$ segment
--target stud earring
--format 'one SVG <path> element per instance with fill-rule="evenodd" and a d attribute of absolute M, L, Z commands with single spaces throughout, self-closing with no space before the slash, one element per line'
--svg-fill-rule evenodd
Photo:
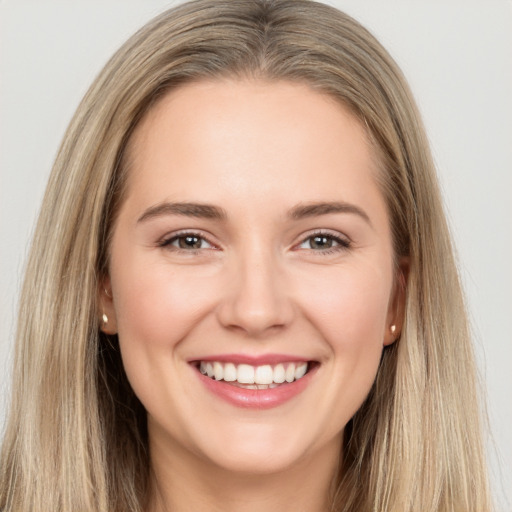
<path fill-rule="evenodd" d="M 112 298 L 112 297 L 108 292 L 106 288 L 104 288 L 105 295 L 110 298 Z"/>
<path fill-rule="evenodd" d="M 394 324 L 390 326 L 390 330 L 392 334 L 394 334 L 396 330 L 396 324 L 395 326 Z"/>
<path fill-rule="evenodd" d="M 108 321 L 108 318 L 106 314 L 104 312 L 102 315 L 102 320 L 104 325 L 107 325 Z"/>

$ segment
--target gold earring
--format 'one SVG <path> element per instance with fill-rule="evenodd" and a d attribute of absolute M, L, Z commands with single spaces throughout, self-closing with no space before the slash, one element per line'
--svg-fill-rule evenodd
<path fill-rule="evenodd" d="M 108 318 L 106 314 L 104 312 L 102 315 L 102 320 L 104 325 L 107 325 L 108 321 Z"/>
<path fill-rule="evenodd" d="M 394 334 L 396 330 L 396 324 L 395 326 L 394 324 L 390 326 L 390 330 L 392 334 Z"/>

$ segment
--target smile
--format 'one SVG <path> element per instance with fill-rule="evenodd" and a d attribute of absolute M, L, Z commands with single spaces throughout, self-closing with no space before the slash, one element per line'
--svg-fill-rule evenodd
<path fill-rule="evenodd" d="M 209 361 L 201 361 L 199 364 L 199 371 L 211 379 L 218 381 L 224 381 L 233 385 L 250 389 L 273 389 L 284 383 L 291 383 L 304 377 L 308 370 L 308 362 L 303 362 L 297 363 L 293 362 L 281 363 L 275 365 L 265 364 L 267 365 L 254 366 L 247 364 L 236 364 L 231 362 Z"/>
<path fill-rule="evenodd" d="M 203 386 L 213 395 L 234 406 L 243 408 L 260 410 L 273 408 L 284 404 L 301 394 L 311 383 L 320 366 L 318 361 L 294 360 L 293 356 L 271 355 L 255 358 L 237 355 L 225 355 L 212 357 L 208 359 L 200 359 L 190 362 Z"/>

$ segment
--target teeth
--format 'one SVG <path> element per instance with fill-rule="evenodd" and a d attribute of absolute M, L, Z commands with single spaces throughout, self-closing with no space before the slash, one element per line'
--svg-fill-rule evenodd
<path fill-rule="evenodd" d="M 271 384 L 273 381 L 273 371 L 271 365 L 265 365 L 263 366 L 256 367 L 254 378 L 254 382 L 258 384 Z"/>
<path fill-rule="evenodd" d="M 224 367 L 224 380 L 228 382 L 232 382 L 237 380 L 237 370 L 234 364 L 232 363 L 227 363 Z"/>
<path fill-rule="evenodd" d="M 283 365 L 284 364 L 279 364 L 274 368 L 273 375 L 273 381 L 276 383 L 283 383 L 285 380 L 285 369 Z"/>
<path fill-rule="evenodd" d="M 215 380 L 223 380 L 224 376 L 224 370 L 222 364 L 218 362 L 214 362 L 213 367 L 214 374 Z"/>
<path fill-rule="evenodd" d="M 302 363 L 304 364 L 297 365 L 294 375 L 296 381 L 297 380 L 301 378 L 306 374 L 307 370 L 307 363 Z"/>
<path fill-rule="evenodd" d="M 245 384 L 254 384 L 254 377 L 255 371 L 254 367 L 244 364 L 238 365 L 237 374 L 237 382 Z"/>
<path fill-rule="evenodd" d="M 308 367 L 308 363 L 304 362 L 298 363 L 281 363 L 274 366 L 268 365 L 264 365 L 255 367 L 245 364 L 236 365 L 233 363 L 224 363 L 216 361 L 212 362 L 201 361 L 199 365 L 199 369 L 202 374 L 216 380 L 222 380 L 236 384 L 242 384 L 244 388 L 251 389 L 263 389 L 274 388 L 285 382 L 290 383 L 301 378 L 307 373 Z"/>

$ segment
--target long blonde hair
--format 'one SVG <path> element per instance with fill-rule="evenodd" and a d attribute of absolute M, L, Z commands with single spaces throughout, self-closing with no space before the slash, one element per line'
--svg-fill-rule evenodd
<path fill-rule="evenodd" d="M 172 88 L 196 80 L 226 77 L 297 81 L 336 98 L 360 117 L 381 160 L 380 184 L 388 205 L 393 230 L 396 256 L 409 257 L 405 325 L 399 342 L 385 348 L 377 378 L 366 401 L 347 426 L 336 492 L 332 497 L 332 509 L 339 512 L 464 511 L 485 512 L 491 510 L 482 443 L 475 366 L 459 280 L 429 148 L 418 112 L 403 76 L 390 56 L 366 29 L 338 10 L 309 0 L 197 0 L 167 11 L 142 28 L 114 55 L 88 91 L 71 122 L 54 165 L 35 232 L 20 303 L 12 400 L 0 466 L 0 510 L 21 512 L 136 511 L 144 510 L 149 474 L 145 412 L 126 380 L 116 339 L 99 333 L 98 282 L 107 270 L 110 233 L 122 199 L 127 167 L 123 157 L 132 132 L 150 107 Z"/>

